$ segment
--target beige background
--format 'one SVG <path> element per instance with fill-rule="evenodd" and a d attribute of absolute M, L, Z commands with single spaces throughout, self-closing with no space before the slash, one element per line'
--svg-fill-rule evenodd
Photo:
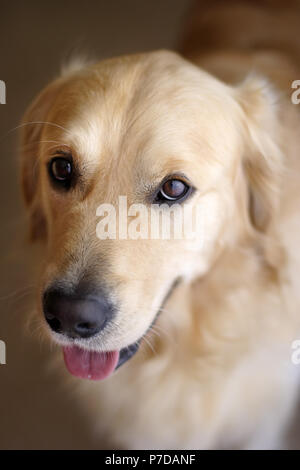
<path fill-rule="evenodd" d="M 106 444 L 96 441 L 78 406 L 73 401 L 72 394 L 63 386 L 55 371 L 46 369 L 51 351 L 50 346 L 37 340 L 39 331 L 24 332 L 24 324 L 28 314 L 27 301 L 33 290 L 32 281 L 26 267 L 32 254 L 24 245 L 24 229 L 17 178 L 17 132 L 12 130 L 17 126 L 26 107 L 35 95 L 58 71 L 62 62 L 77 50 L 100 59 L 109 56 L 161 48 L 175 48 L 190 0 L 78 0 L 10 1 L 0 0 L 0 79 L 5 81 L 7 86 L 7 105 L 0 105 L 0 175 L 1 215 L 0 245 L 1 257 L 0 280 L 0 338 L 7 343 L 7 365 L 0 365 L 0 449 L 12 449 L 16 448 L 31 449 L 38 448 L 51 449 L 56 448 L 83 449 L 98 448 Z M 300 449 L 299 433 L 297 429 L 299 418 L 295 417 L 295 426 L 290 432 L 289 446 Z"/>
<path fill-rule="evenodd" d="M 54 372 L 48 372 L 45 366 L 51 353 L 50 347 L 24 334 L 24 322 L 27 316 L 26 300 L 31 292 L 19 290 L 33 283 L 25 269 L 24 248 L 20 249 L 19 239 L 23 239 L 24 228 L 20 218 L 20 200 L 17 179 L 17 131 L 7 132 L 18 125 L 23 112 L 34 96 L 58 71 L 64 60 L 78 51 L 100 59 L 109 56 L 161 48 L 173 48 L 190 0 L 117 0 L 11 1 L 0 0 L 0 79 L 7 83 L 7 105 L 0 105 L 0 171 L 1 216 L 0 245 L 1 249 L 0 290 L 0 339 L 5 340 L 7 347 L 7 365 L 0 365 L 0 449 L 25 448 L 96 448 L 102 445 L 94 439 L 88 426 L 68 391 L 62 387 Z M 37 336 L 38 332 L 33 331 L 31 336 Z"/>

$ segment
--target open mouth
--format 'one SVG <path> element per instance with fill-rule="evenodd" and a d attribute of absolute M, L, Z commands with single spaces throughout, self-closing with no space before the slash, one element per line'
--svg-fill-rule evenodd
<path fill-rule="evenodd" d="M 65 363 L 68 370 L 71 374 L 77 377 L 92 380 L 102 380 L 109 377 L 112 373 L 135 354 L 138 350 L 139 346 L 139 341 L 130 346 L 122 349 L 121 351 L 117 351 L 101 352 L 85 350 L 76 346 L 64 347 L 63 352 Z"/>
<path fill-rule="evenodd" d="M 160 308 L 146 333 L 136 342 L 118 351 L 106 351 L 104 352 L 90 351 L 80 348 L 77 346 L 69 346 L 63 347 L 63 353 L 66 366 L 69 372 L 73 375 L 80 378 L 92 380 L 102 380 L 107 378 L 113 374 L 113 372 L 134 356 L 138 349 L 143 338 L 151 328 L 156 321 L 163 307 L 173 291 L 180 281 L 178 277 L 172 284 L 163 301 Z"/>

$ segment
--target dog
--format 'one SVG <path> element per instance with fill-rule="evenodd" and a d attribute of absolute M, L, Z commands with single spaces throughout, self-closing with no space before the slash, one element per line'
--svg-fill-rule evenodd
<path fill-rule="evenodd" d="M 294 413 L 298 395 L 299 371 L 291 360 L 291 344 L 300 336 L 300 257 L 298 248 L 300 228 L 299 149 L 299 108 L 291 103 L 291 83 L 300 76 L 300 46 L 298 37 L 300 2 L 243 1 L 196 2 L 187 25 L 179 53 L 164 50 L 109 59 L 90 65 L 81 60 L 70 66 L 41 92 L 28 109 L 22 121 L 21 182 L 30 225 L 30 239 L 41 246 L 39 285 L 36 298 L 36 313 L 47 337 L 62 349 L 66 367 L 80 387 L 80 406 L 85 407 L 99 436 L 99 448 L 104 438 L 112 448 L 139 449 L 163 449 L 278 448 L 283 446 L 284 434 Z M 119 196 L 126 196 L 128 204 L 141 204 L 149 212 L 152 205 L 188 207 L 201 213 L 199 231 L 193 239 L 101 238 L 97 236 L 97 209 L 102 203 L 116 207 Z"/>

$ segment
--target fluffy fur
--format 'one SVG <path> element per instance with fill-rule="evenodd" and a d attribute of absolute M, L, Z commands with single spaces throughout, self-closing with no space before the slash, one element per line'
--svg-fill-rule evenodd
<path fill-rule="evenodd" d="M 91 340 L 75 340 L 82 348 L 100 350 L 120 349 L 138 340 L 148 330 L 167 291 L 177 277 L 182 280 L 163 309 L 157 323 L 147 334 L 137 355 L 105 382 L 80 384 L 83 399 L 79 406 L 89 406 L 91 421 L 99 433 L 99 447 L 104 438 L 110 447 L 144 448 L 273 448 L 282 445 L 281 439 L 296 404 L 299 371 L 291 362 L 291 342 L 300 335 L 299 233 L 300 229 L 299 150 L 299 110 L 290 100 L 290 83 L 299 77 L 299 50 L 296 46 L 299 2 L 239 2 L 223 1 L 194 11 L 181 48 L 191 61 L 173 52 L 161 51 L 112 59 L 92 65 L 78 64 L 49 85 L 31 105 L 23 120 L 22 184 L 30 221 L 32 239 L 40 241 L 44 250 L 37 301 L 38 316 L 49 334 L 42 316 L 41 295 L 54 279 L 74 287 L 81 279 L 109 285 L 112 297 L 118 300 L 118 315 L 110 328 Z M 129 203 L 145 201 L 146 189 L 174 172 L 184 172 L 191 180 L 197 192 L 185 203 L 202 207 L 204 241 L 98 240 L 96 236 L 96 207 L 103 202 L 115 202 L 119 194 L 127 195 Z M 82 184 L 71 193 L 56 192 L 49 183 L 47 163 L 56 150 L 70 151 L 81 170 Z M 51 334 L 53 340 L 63 345 L 69 341 Z M 255 18 L 260 18 L 256 36 Z"/>

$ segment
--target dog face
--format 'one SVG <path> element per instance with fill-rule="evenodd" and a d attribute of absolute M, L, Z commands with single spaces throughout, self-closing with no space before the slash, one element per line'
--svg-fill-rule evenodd
<path fill-rule="evenodd" d="M 42 92 L 25 115 L 23 129 L 22 178 L 25 200 L 30 213 L 32 238 L 41 240 L 46 245 L 40 285 L 40 309 L 44 324 L 54 340 L 64 346 L 66 363 L 70 371 L 76 375 L 97 379 L 106 377 L 119 365 L 132 355 L 178 281 L 186 281 L 205 274 L 225 247 L 250 230 L 263 230 L 267 227 L 275 202 L 274 190 L 279 157 L 276 146 L 259 134 L 259 126 L 274 123 L 269 97 L 262 92 L 260 83 L 248 84 L 236 89 L 225 85 L 172 52 L 157 52 L 106 61 L 65 74 Z M 192 239 L 185 235 L 178 239 L 124 239 L 118 235 L 113 239 L 100 239 L 97 235 L 97 209 L 102 203 L 118 207 L 119 196 L 126 196 L 128 206 L 141 203 L 149 216 L 152 205 L 169 207 L 176 203 L 200 214 L 196 235 Z M 269 178 L 269 192 L 262 195 L 265 177 Z M 272 147 L 272 158 L 257 157 L 268 150 Z"/>

